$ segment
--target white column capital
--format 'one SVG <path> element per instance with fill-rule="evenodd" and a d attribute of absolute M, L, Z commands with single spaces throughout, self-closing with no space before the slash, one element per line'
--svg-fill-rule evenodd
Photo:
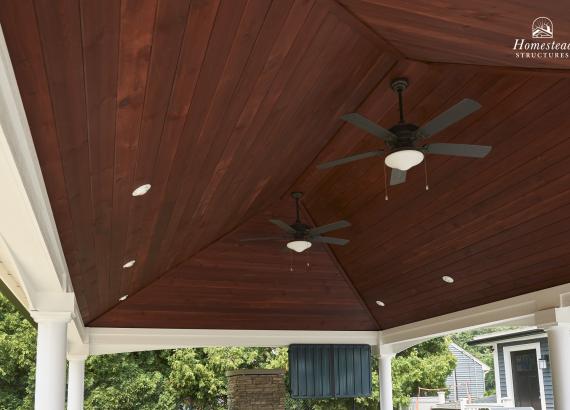
<path fill-rule="evenodd" d="M 71 312 L 67 312 L 63 311 L 59 312 L 34 311 L 33 311 L 30 311 L 30 314 L 34 320 L 38 323 L 53 322 L 63 322 L 67 323 L 71 321 L 72 317 L 73 316 Z"/>

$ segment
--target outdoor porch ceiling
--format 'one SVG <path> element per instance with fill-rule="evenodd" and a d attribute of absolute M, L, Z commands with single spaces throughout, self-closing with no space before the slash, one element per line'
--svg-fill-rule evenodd
<path fill-rule="evenodd" d="M 370 330 L 384 329 L 570 282 L 570 114 L 570 59 L 517 59 L 513 55 L 514 38 L 529 38 L 532 19 L 543 14 L 553 18 L 556 38 L 570 43 L 570 10 L 558 1 L 512 3 L 484 1 L 418 2 L 412 11 L 400 1 L 361 0 L 279 0 L 185 1 L 181 0 L 23 1 L 2 3 L 0 17 L 83 320 L 88 326 L 242 329 Z M 482 105 L 481 110 L 438 135 L 437 141 L 494 146 L 490 156 L 480 160 L 434 156 L 427 159 L 428 192 L 422 167 L 411 169 L 406 184 L 388 188 L 389 201 L 385 201 L 383 160 L 373 158 L 321 172 L 315 165 L 335 158 L 382 147 L 380 143 L 338 117 L 354 110 L 387 127 L 398 121 L 397 102 L 389 86 L 392 79 L 404 76 L 411 82 L 405 96 L 408 120 L 421 124 L 462 99 L 471 97 Z M 239 243 L 244 236 L 272 236 L 279 232 L 267 218 L 294 219 L 290 191 L 304 191 L 305 217 L 318 226 L 343 218 L 353 223 L 341 235 L 351 240 L 347 247 L 318 247 L 293 258 L 276 243 Z M 152 187 L 145 196 L 132 197 L 132 190 L 148 182 Z M 443 275 L 453 276 L 455 284 L 443 283 Z M 129 259 L 137 261 L 131 268 L 122 268 Z"/>

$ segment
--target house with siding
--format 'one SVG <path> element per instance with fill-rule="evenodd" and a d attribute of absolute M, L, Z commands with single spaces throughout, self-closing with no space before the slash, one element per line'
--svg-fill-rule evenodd
<path fill-rule="evenodd" d="M 519 407 L 532 407 L 536 410 L 555 410 L 552 386 L 552 375 L 549 360 L 549 349 L 547 335 L 544 330 L 533 327 L 523 327 L 518 329 L 481 335 L 474 338 L 469 344 L 493 347 L 494 357 L 494 363 L 497 403 L 509 404 Z"/>
<path fill-rule="evenodd" d="M 485 392 L 485 375 L 491 368 L 485 364 L 455 343 L 451 343 L 448 348 L 456 359 L 456 367 L 452 374 L 450 374 L 446 380 L 446 385 L 448 389 L 448 399 L 452 401 L 458 402 L 462 399 L 467 398 L 475 399 L 483 397 Z"/>

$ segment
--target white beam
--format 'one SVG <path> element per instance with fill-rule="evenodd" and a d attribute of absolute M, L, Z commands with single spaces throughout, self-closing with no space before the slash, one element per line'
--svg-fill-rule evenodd
<path fill-rule="evenodd" d="M 486 326 L 507 325 L 537 325 L 537 320 L 535 315 L 538 311 L 555 306 L 559 306 L 570 292 L 570 283 L 535 292 L 475 307 L 382 331 L 381 336 L 381 351 L 396 353 L 406 348 L 431 338 L 451 333 Z"/>
<path fill-rule="evenodd" d="M 257 347 L 273 347 L 284 346 L 295 343 L 317 344 L 362 344 L 377 345 L 378 332 L 374 331 L 306 331 L 284 330 L 227 330 L 205 329 L 145 329 L 123 328 L 87 328 L 90 345 L 90 354 L 95 355 L 113 353 L 177 348 L 200 347 L 246 346 Z"/>

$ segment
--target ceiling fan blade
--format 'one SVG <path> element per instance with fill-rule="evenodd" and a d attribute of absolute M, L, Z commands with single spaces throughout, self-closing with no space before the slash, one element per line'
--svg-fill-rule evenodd
<path fill-rule="evenodd" d="M 278 219 L 270 219 L 269 221 L 283 230 L 290 233 L 296 233 L 296 232 L 290 225 L 283 221 Z"/>
<path fill-rule="evenodd" d="M 240 240 L 240 242 L 244 242 L 261 241 L 277 241 L 277 240 L 281 241 L 286 239 L 287 238 L 277 237 L 260 237 L 256 238 L 245 238 Z"/>
<path fill-rule="evenodd" d="M 326 169 L 334 167 L 340 165 L 363 159 L 380 156 L 381 156 L 385 153 L 381 150 L 375 150 L 377 151 L 372 151 L 354 155 L 335 160 L 320 164 L 316 167 L 319 169 Z"/>
<path fill-rule="evenodd" d="M 426 138 L 435 134 L 441 131 L 464 118 L 474 112 L 480 109 L 481 105 L 476 101 L 469 99 L 464 99 L 433 119 L 417 130 L 417 134 L 422 138 Z"/>
<path fill-rule="evenodd" d="M 406 171 L 404 171 L 397 169 L 393 168 L 391 172 L 390 182 L 390 186 L 392 186 L 404 183 L 406 179 Z"/>
<path fill-rule="evenodd" d="M 320 236 L 316 236 L 312 238 L 311 237 L 311 241 L 338 245 L 345 245 L 350 242 L 348 241 L 350 240 L 339 238 L 328 237 Z"/>
<path fill-rule="evenodd" d="M 317 235 L 339 229 L 351 226 L 350 222 L 349 222 L 345 220 L 341 220 L 329 224 L 318 227 L 313 228 L 308 231 L 309 236 L 310 235 Z"/>
<path fill-rule="evenodd" d="M 397 136 L 388 130 L 382 127 L 361 115 L 357 113 L 351 113 L 343 115 L 343 116 L 340 118 L 364 130 L 378 138 L 387 141 L 396 140 Z"/>
<path fill-rule="evenodd" d="M 476 158 L 483 158 L 490 152 L 492 148 L 491 146 L 460 144 L 438 143 L 432 143 L 434 144 L 429 144 L 424 147 L 426 152 L 433 154 L 456 156 Z"/>

